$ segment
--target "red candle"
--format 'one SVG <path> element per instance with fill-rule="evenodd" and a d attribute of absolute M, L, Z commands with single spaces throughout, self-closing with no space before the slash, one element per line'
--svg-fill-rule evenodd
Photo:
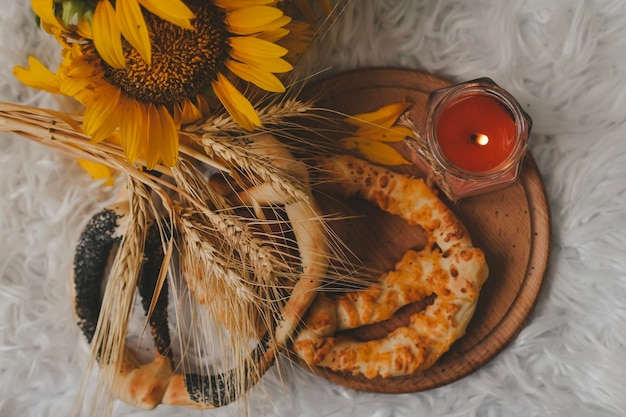
<path fill-rule="evenodd" d="M 506 186 L 517 180 L 532 123 L 532 121 L 512 95 L 487 78 L 483 78 L 432 91 L 426 105 L 426 115 L 424 125 L 419 138 L 414 141 L 407 141 L 409 148 L 415 150 L 412 159 L 444 192 L 450 199 L 454 200 L 495 190 Z"/>
<path fill-rule="evenodd" d="M 495 169 L 507 160 L 515 149 L 517 129 L 512 114 L 497 101 L 489 96 L 473 94 L 458 99 L 443 110 L 436 121 L 436 134 L 441 151 L 450 162 L 461 169 L 472 172 L 486 172 Z"/>

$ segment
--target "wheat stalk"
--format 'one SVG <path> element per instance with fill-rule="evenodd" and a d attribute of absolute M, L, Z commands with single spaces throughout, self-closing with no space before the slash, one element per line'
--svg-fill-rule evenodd
<path fill-rule="evenodd" d="M 312 103 L 302 101 L 294 97 L 272 95 L 270 100 L 265 103 L 260 103 L 257 107 L 257 113 L 263 126 L 274 125 L 284 125 L 287 120 L 291 118 L 301 117 L 313 108 Z M 200 137 L 204 135 L 223 135 L 236 136 L 240 134 L 250 133 L 240 126 L 226 113 L 221 112 L 210 116 L 200 121 L 189 124 L 184 127 L 183 131 L 190 134 Z"/>
<path fill-rule="evenodd" d="M 280 317 L 282 308 L 300 272 L 299 254 L 295 251 L 297 244 L 272 231 L 260 210 L 251 218 L 237 214 L 238 200 L 232 201 L 211 187 L 206 176 L 196 167 L 197 163 L 212 167 L 244 188 L 264 183 L 276 188 L 284 198 L 281 204 L 299 203 L 312 204 L 309 185 L 278 167 L 268 157 L 256 154 L 247 147 L 247 140 L 254 136 L 237 128 L 229 117 L 222 115 L 211 117 L 199 124 L 187 126 L 179 133 L 191 139 L 192 145 L 180 147 L 178 164 L 170 169 L 159 165 L 154 169 L 164 175 L 160 176 L 147 172 L 128 162 L 120 146 L 107 142 L 93 143 L 80 130 L 81 118 L 52 111 L 0 103 L 0 131 L 11 132 L 61 151 L 73 157 L 94 160 L 127 174 L 131 209 L 128 225 L 114 263 L 92 349 L 93 360 L 99 356 L 105 368 L 98 381 L 98 387 L 114 387 L 116 371 L 124 352 L 129 317 L 133 303 L 147 229 L 149 221 L 161 222 L 162 238 L 167 253 L 171 254 L 174 236 L 183 271 L 198 268 L 209 282 L 191 281 L 189 287 L 194 291 L 202 289 L 216 298 L 216 302 L 207 304 L 208 312 L 215 317 L 223 316 L 225 325 L 231 330 L 231 338 L 217 338 L 225 350 L 233 350 L 235 367 L 242 372 L 234 389 L 243 394 L 247 380 L 256 379 L 263 370 L 241 365 L 249 362 L 249 338 L 258 332 L 259 323 L 270 331 Z M 259 110 L 261 120 L 266 124 L 288 125 L 284 118 L 306 115 L 311 106 L 297 100 L 281 100 Z M 112 397 L 99 395 L 91 410 L 110 410 L 111 402 L 102 402 Z M 341 251 L 331 233 L 327 233 L 328 244 L 336 258 L 341 258 Z M 206 342 L 213 336 L 197 334 L 196 345 Z M 171 258 L 165 256 L 164 271 Z M 79 399 L 83 398 L 86 387 L 82 387 Z M 308 219 L 325 223 L 325 218 Z M 286 222 L 290 220 L 278 218 L 275 222 Z M 161 200 L 158 210 L 155 198 Z M 165 275 L 158 280 L 162 286 Z"/>
<path fill-rule="evenodd" d="M 229 247 L 211 225 L 198 220 L 203 218 L 202 213 L 193 213 L 182 211 L 178 217 L 178 229 L 181 237 L 180 262 L 190 290 L 206 309 L 207 316 L 218 320 L 228 332 L 202 332 L 208 327 L 202 318 L 196 326 L 194 340 L 202 343 L 203 349 L 219 350 L 219 356 L 230 353 L 232 366 L 238 374 L 228 389 L 236 391 L 238 397 L 243 397 L 248 387 L 259 378 L 269 364 L 265 363 L 251 363 L 249 340 L 258 338 L 264 331 L 270 330 L 278 319 L 281 305 L 279 296 L 283 295 L 277 282 L 277 271 L 284 268 L 283 264 L 276 265 L 276 259 L 266 259 L 262 262 L 247 262 L 242 258 L 248 251 L 242 250 L 245 244 L 235 247 Z"/>
<path fill-rule="evenodd" d="M 126 336 L 130 315 L 134 304 L 135 290 L 142 263 L 144 244 L 149 223 L 152 216 L 149 212 L 147 201 L 148 197 L 146 189 L 130 176 L 127 182 L 130 201 L 129 219 L 111 269 L 110 279 L 106 286 L 104 293 L 99 317 L 91 348 L 91 361 L 87 369 L 88 375 L 99 359 L 102 369 L 98 376 L 97 385 L 110 395 L 96 397 L 91 409 L 94 416 L 103 409 L 108 416 L 112 410 L 112 398 L 110 394 L 115 392 L 116 379 L 123 361 L 124 354 L 126 347 Z M 86 387 L 83 383 L 77 404 L 80 404 Z"/>
<path fill-rule="evenodd" d="M 269 183 L 290 199 L 285 202 L 309 199 L 308 193 L 305 186 L 295 179 L 289 176 L 281 169 L 273 165 L 271 161 L 267 158 L 253 153 L 247 148 L 246 137 L 238 138 L 233 138 L 217 136 L 210 136 L 203 135 L 200 140 L 207 154 L 224 161 L 229 165 L 245 173 L 246 177 L 258 183 Z M 230 176 L 235 176 L 234 169 Z"/>
<path fill-rule="evenodd" d="M 276 247 L 271 247 L 265 244 L 269 241 L 260 238 L 260 234 L 251 229 L 251 223 L 258 222 L 257 219 L 247 219 L 234 213 L 232 206 L 227 200 L 209 186 L 205 176 L 199 172 L 182 158 L 178 165 L 172 169 L 173 176 L 180 190 L 184 190 L 185 201 L 192 207 L 192 211 L 186 211 L 184 217 L 187 226 L 203 231 L 207 236 L 212 235 L 219 236 L 220 246 L 231 253 L 239 253 L 242 262 L 251 265 L 254 273 L 261 277 L 261 281 L 272 282 L 272 277 L 278 273 L 285 274 L 287 270 L 285 263 L 274 255 Z"/>

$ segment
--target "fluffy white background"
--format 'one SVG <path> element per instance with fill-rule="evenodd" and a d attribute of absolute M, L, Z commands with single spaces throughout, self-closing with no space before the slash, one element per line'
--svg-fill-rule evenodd
<path fill-rule="evenodd" d="M 451 385 L 423 393 L 400 395 L 375 395 L 343 389 L 298 370 L 288 370 L 284 376 L 287 385 L 282 389 L 274 372 L 268 375 L 263 386 L 270 391 L 273 404 L 262 394 L 255 395 L 250 415 L 309 416 L 626 416 L 626 404 L 626 166 L 626 2 L 619 0 L 456 0 L 355 0 L 338 20 L 318 52 L 315 66 L 336 72 L 357 67 L 399 66 L 426 70 L 459 81 L 488 75 L 516 96 L 535 120 L 531 147 L 546 184 L 552 209 L 554 233 L 551 264 L 535 310 L 525 328 L 514 342 L 479 371 Z M 111 197 L 82 173 L 71 160 L 24 140 L 3 135 L 0 144 L 0 417 L 68 416 L 79 384 L 85 354 L 80 333 L 73 323 L 68 284 L 73 247 L 84 222 Z M 17 84 L 11 73 L 13 64 L 24 65 L 29 53 L 52 65 L 59 59 L 53 42 L 36 29 L 26 0 L 0 0 L 0 101 L 55 107 L 65 105 L 52 97 Z M 162 407 L 149 413 L 118 404 L 115 416 L 221 416 L 234 410 L 197 411 Z"/>

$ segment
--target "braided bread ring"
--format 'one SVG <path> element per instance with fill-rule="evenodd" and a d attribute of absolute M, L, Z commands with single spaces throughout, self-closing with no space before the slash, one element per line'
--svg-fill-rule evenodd
<path fill-rule="evenodd" d="M 469 235 L 459 220 L 422 180 L 411 178 L 348 156 L 338 156 L 322 161 L 323 170 L 336 189 L 348 196 L 360 195 L 389 213 L 400 216 L 410 224 L 422 226 L 428 236 L 428 242 L 423 250 L 408 250 L 397 263 L 394 270 L 382 275 L 380 284 L 364 290 L 332 298 L 320 294 L 305 317 L 304 326 L 293 343 L 294 352 L 309 365 L 363 375 L 368 378 L 408 375 L 431 366 L 463 334 L 474 312 L 480 290 L 489 272 L 482 250 L 473 247 Z M 336 332 L 386 320 L 404 305 L 432 296 L 436 296 L 433 303 L 420 312 L 412 314 L 408 325 L 394 330 L 381 339 L 362 342 Z"/>
<path fill-rule="evenodd" d="M 226 390 L 227 381 L 232 379 L 232 372 L 210 376 L 194 374 L 182 375 L 174 373 L 167 313 L 168 285 L 165 281 L 149 321 L 156 349 L 155 360 L 150 363 L 142 365 L 132 350 L 127 347 L 124 352 L 115 388 L 115 395 L 123 401 L 140 408 L 149 409 L 156 407 L 159 403 L 200 407 L 215 407 L 227 404 L 235 399 L 231 390 Z M 101 286 L 109 256 L 115 245 L 121 241 L 128 217 L 128 202 L 121 202 L 104 209 L 92 217 L 81 234 L 76 250 L 73 275 L 75 308 L 79 326 L 90 344 L 94 336 L 102 301 Z M 163 258 L 161 242 L 157 228 L 153 226 L 149 230 L 144 250 L 144 260 L 138 282 L 138 287 L 144 312 L 148 313 Z M 257 363 L 269 348 L 267 339 L 263 339 L 254 350 L 253 355 Z M 115 363 L 103 366 L 117 366 Z"/>
<path fill-rule="evenodd" d="M 118 373 L 114 394 L 125 403 L 150 410 L 160 404 L 181 405 L 197 408 L 213 408 L 223 406 L 237 400 L 237 377 L 248 374 L 247 370 L 234 369 L 215 375 L 179 374 L 174 371 L 167 317 L 167 283 L 165 283 L 149 322 L 155 342 L 156 352 L 153 362 L 142 365 L 132 350 L 125 348 L 121 364 L 106 364 L 102 366 L 116 366 Z M 309 201 L 292 201 L 277 188 L 265 183 L 243 191 L 239 197 L 241 201 L 262 204 L 283 204 L 290 220 L 301 256 L 301 273 L 274 331 L 274 337 L 263 336 L 252 351 L 245 366 L 252 371 L 253 378 L 246 379 L 247 386 L 253 384 L 269 369 L 278 351 L 286 345 L 316 295 L 328 262 L 328 252 L 321 213 L 312 195 Z M 90 344 L 94 336 L 102 302 L 101 288 L 108 260 L 115 245 L 121 241 L 128 217 L 128 203 L 123 195 L 120 202 L 94 215 L 81 234 L 75 255 L 73 276 L 75 308 L 79 326 Z M 138 285 L 145 313 L 148 314 L 163 256 L 158 230 L 154 226 L 148 234 Z M 250 151 L 266 158 L 308 186 L 308 172 L 302 162 L 297 162 L 286 148 L 271 135 L 260 135 L 251 141 Z M 207 294 L 194 294 L 199 298 Z"/>

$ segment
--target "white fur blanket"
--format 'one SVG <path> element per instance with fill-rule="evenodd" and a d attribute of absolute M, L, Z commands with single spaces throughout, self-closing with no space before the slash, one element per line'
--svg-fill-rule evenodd
<path fill-rule="evenodd" d="M 284 388 L 272 372 L 264 380 L 263 388 L 276 395 L 252 397 L 251 415 L 306 416 L 581 416 L 626 416 L 626 140 L 626 2 L 619 0 L 353 0 L 329 32 L 312 65 L 319 69 L 331 67 L 333 72 L 359 67 L 396 66 L 426 70 L 459 81 L 488 75 L 517 97 L 534 119 L 531 149 L 544 177 L 552 211 L 554 232 L 551 263 L 536 307 L 524 329 L 512 344 L 480 370 L 448 386 L 417 394 L 377 395 L 341 388 L 298 369 L 287 369 Z M 4 135 L 0 141 L 0 417 L 60 417 L 69 415 L 80 381 L 87 351 L 72 315 L 68 279 L 74 244 L 84 222 L 112 197 L 108 191 L 93 183 L 70 159 L 21 139 Z M 49 65 L 57 62 L 58 52 L 53 41 L 36 29 L 27 0 L 0 0 L 0 100 L 47 107 L 64 107 L 58 98 L 21 86 L 10 73 L 14 64 L 24 65 L 30 53 Z M 160 407 L 148 413 L 117 403 L 115 416 L 220 416 L 234 412 L 232 408 L 204 411 Z"/>

